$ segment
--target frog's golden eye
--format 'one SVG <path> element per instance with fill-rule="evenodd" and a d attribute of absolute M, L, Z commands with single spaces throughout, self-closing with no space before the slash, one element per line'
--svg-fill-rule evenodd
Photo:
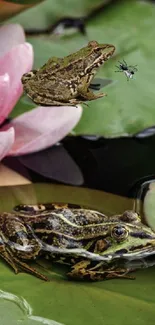
<path fill-rule="evenodd" d="M 118 224 L 120 225 L 115 225 L 111 230 L 111 236 L 117 240 L 117 241 L 121 241 L 127 238 L 128 234 L 128 231 L 124 225 Z"/>

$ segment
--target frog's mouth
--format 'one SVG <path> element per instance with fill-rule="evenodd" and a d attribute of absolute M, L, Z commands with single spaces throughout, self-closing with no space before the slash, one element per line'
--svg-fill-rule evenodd
<path fill-rule="evenodd" d="M 102 257 L 106 258 L 110 261 L 117 259 L 124 258 L 122 259 L 132 260 L 144 258 L 153 255 L 155 255 L 155 235 L 153 234 L 146 234 L 141 232 L 140 235 L 144 237 L 138 237 L 139 233 L 134 233 L 130 233 L 130 237 L 125 239 L 124 241 L 119 243 L 115 243 L 115 246 L 112 245 L 112 241 L 106 251 L 102 253 Z M 131 235 L 133 234 L 133 238 Z"/>
<path fill-rule="evenodd" d="M 119 249 L 114 252 L 107 250 L 103 255 L 91 252 L 88 251 L 82 248 L 75 248 L 71 249 L 63 248 L 58 248 L 54 246 L 46 244 L 43 243 L 43 248 L 44 252 L 50 253 L 52 256 L 53 254 L 60 255 L 66 255 L 70 256 L 87 258 L 93 261 L 102 261 L 109 262 L 113 260 L 119 259 L 123 259 L 132 260 L 144 258 L 153 255 L 155 255 L 155 240 L 153 240 L 153 242 L 145 244 L 144 246 L 140 245 L 134 248 L 133 247 L 123 248 Z"/>
<path fill-rule="evenodd" d="M 60 256 L 64 255 L 64 256 L 68 255 L 68 257 L 72 256 L 73 257 L 81 257 L 94 261 L 101 261 L 110 262 L 115 261 L 118 259 L 125 259 L 129 261 L 141 259 L 154 255 L 155 255 L 155 236 L 150 236 L 150 238 L 146 239 L 146 238 L 142 240 L 142 242 L 137 243 L 133 242 L 129 244 L 128 240 L 121 244 L 121 243 L 117 244 L 115 243 L 116 247 L 115 248 L 111 245 L 108 249 L 101 254 L 90 252 L 83 248 L 62 248 L 51 245 L 45 243 L 39 239 L 37 239 L 38 243 L 40 246 L 41 250 L 48 254 L 52 256 L 55 255 Z M 15 250 L 22 251 L 28 251 L 32 249 L 32 245 L 25 245 L 25 246 L 15 243 L 13 243 L 13 247 Z"/>
<path fill-rule="evenodd" d="M 102 54 L 104 57 L 104 61 L 105 61 L 109 60 L 114 53 L 115 51 L 115 46 L 110 44 L 106 44 L 105 47 L 105 52 L 104 50 Z M 107 50 L 108 48 L 108 52 L 107 54 Z"/>
<path fill-rule="evenodd" d="M 141 245 L 133 250 L 121 249 L 116 251 L 115 253 L 109 254 L 104 255 L 104 258 L 105 257 L 109 256 L 109 260 L 120 258 L 128 259 L 129 260 L 133 260 L 147 257 L 153 255 L 155 255 L 155 246 L 151 246 L 153 245 L 151 244 L 146 245 L 148 246 L 143 246 Z M 155 243 L 153 244 L 155 245 Z"/>

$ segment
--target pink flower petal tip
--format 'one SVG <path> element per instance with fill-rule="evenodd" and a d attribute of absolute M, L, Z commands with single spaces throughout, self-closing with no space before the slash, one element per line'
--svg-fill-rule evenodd
<path fill-rule="evenodd" d="M 14 47 L 5 55 L 1 58 L 0 59 L 0 74 L 1 78 L 0 83 L 0 107 L 2 106 L 1 116 L 3 115 L 5 119 L 6 118 L 18 100 L 22 93 L 23 89 L 22 85 L 21 80 L 22 75 L 30 70 L 31 70 L 33 62 L 33 49 L 30 43 L 23 43 Z M 10 79 L 10 85 L 6 83 L 6 74 L 8 74 Z M 5 75 L 5 80 L 1 77 Z M 9 85 L 9 93 L 7 89 Z M 0 120 L 2 123 L 2 117 Z"/>
<path fill-rule="evenodd" d="M 3 74 L 5 75 L 0 76 L 0 124 L 6 119 L 7 115 L 7 105 L 8 99 L 10 95 L 9 90 L 10 82 L 10 78 L 8 74 L 8 73 Z"/>
<path fill-rule="evenodd" d="M 27 113 L 25 113 L 16 118 L 10 123 L 5 128 L 5 129 L 12 126 L 15 130 L 15 142 L 12 148 L 9 153 L 11 155 L 20 155 L 35 152 L 44 149 L 53 145 L 62 139 L 73 129 L 80 119 L 82 114 L 82 107 L 80 106 L 75 107 L 71 106 L 64 106 L 60 107 L 39 107 Z"/>
<path fill-rule="evenodd" d="M 25 36 L 24 31 L 21 25 L 17 24 L 10 24 L 0 27 L 0 56 L 4 55 L 5 54 L 10 51 L 13 47 L 25 42 Z"/>

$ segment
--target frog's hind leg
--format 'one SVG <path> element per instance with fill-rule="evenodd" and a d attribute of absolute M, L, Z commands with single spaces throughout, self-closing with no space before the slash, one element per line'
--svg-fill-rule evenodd
<path fill-rule="evenodd" d="M 43 97 L 36 93 L 36 94 L 31 95 L 27 94 L 34 103 L 38 105 L 47 106 L 73 106 L 76 105 L 69 100 L 65 102 L 65 101 L 63 102 L 51 99 L 47 97 L 46 96 L 46 101 Z"/>
<path fill-rule="evenodd" d="M 86 88 L 78 88 L 78 96 L 80 96 L 80 98 L 85 100 L 89 101 L 104 97 L 105 96 L 107 96 L 107 94 L 103 93 L 94 94 L 91 90 L 85 87 Z"/>
<path fill-rule="evenodd" d="M 103 266 L 103 262 L 99 262 L 95 267 L 91 267 L 91 261 L 85 260 L 82 261 L 76 264 L 72 267 L 70 272 L 67 274 L 69 278 L 75 279 L 78 280 L 99 281 L 116 278 L 122 278 L 133 279 L 135 278 L 130 276 L 127 274 L 133 270 L 127 269 L 108 269 L 104 269 Z"/>
<path fill-rule="evenodd" d="M 41 213 L 41 212 L 58 210 L 61 209 L 79 209 L 84 208 L 80 205 L 71 203 L 53 202 L 49 202 L 49 203 L 38 204 L 34 205 L 29 204 L 29 205 L 20 204 L 14 207 L 13 212 L 17 213 L 17 216 L 21 215 L 25 216 L 36 215 Z"/>
<path fill-rule="evenodd" d="M 105 280 L 118 278 L 129 279 L 133 280 L 136 278 L 129 275 L 127 274 L 131 271 L 130 270 L 108 271 L 95 271 L 82 269 L 77 272 L 72 272 L 68 273 L 68 276 L 73 279 L 85 280 L 94 281 L 101 281 Z"/>
<path fill-rule="evenodd" d="M 28 273 L 30 273 L 43 280 L 48 281 L 48 278 L 39 272 L 34 268 L 33 268 L 25 263 L 26 262 L 21 261 L 17 258 L 6 248 L 4 243 L 1 240 L 0 243 L 0 255 L 13 269 L 16 275 L 21 270 L 23 270 L 27 272 Z"/>
<path fill-rule="evenodd" d="M 34 268 L 30 266 L 24 262 L 15 257 L 13 257 L 13 258 L 16 263 L 20 268 L 20 269 L 26 271 L 24 272 L 29 273 L 45 281 L 49 281 L 49 279 L 44 275 L 38 271 Z"/>
<path fill-rule="evenodd" d="M 17 216 L 33 216 L 39 214 L 44 211 L 46 210 L 45 204 L 20 204 L 18 205 L 13 208 L 13 212 L 17 214 Z"/>

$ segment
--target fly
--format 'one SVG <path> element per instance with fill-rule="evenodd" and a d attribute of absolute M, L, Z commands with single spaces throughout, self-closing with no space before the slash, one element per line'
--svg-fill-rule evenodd
<path fill-rule="evenodd" d="M 133 66 L 131 65 L 128 66 L 125 60 L 121 61 L 123 62 L 119 61 L 118 61 L 119 63 L 120 64 L 115 66 L 119 69 L 118 70 L 114 72 L 124 72 L 125 76 L 126 74 L 127 80 L 134 78 L 133 77 L 133 75 L 139 70 L 135 67 L 138 65 Z"/>

